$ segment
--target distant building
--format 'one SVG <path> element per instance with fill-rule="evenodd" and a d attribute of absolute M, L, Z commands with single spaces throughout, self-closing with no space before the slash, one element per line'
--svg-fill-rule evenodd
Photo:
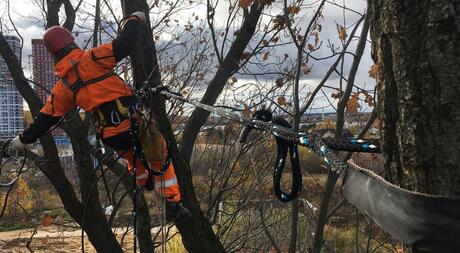
<path fill-rule="evenodd" d="M 32 68 L 34 85 L 34 89 L 42 101 L 45 103 L 54 85 L 59 79 L 54 75 L 54 60 L 51 54 L 47 50 L 44 44 L 43 39 L 32 39 Z M 63 130 L 59 128 L 57 128 L 52 132 L 53 136 L 64 136 L 65 134 Z"/>
<path fill-rule="evenodd" d="M 16 88 L 14 84 L 10 73 L 4 60 L 0 55 L 0 140 L 4 140 L 12 138 L 22 131 L 24 129 L 23 106 L 23 100 Z M 21 59 L 21 47 L 19 37 L 6 35 L 5 38 L 11 48 L 18 58 Z"/>
<path fill-rule="evenodd" d="M 58 78 L 54 74 L 54 61 L 51 54 L 47 50 L 44 44 L 43 39 L 32 39 L 32 61 L 33 81 L 37 84 L 34 84 L 34 88 L 36 92 L 44 103 L 50 94 L 49 91 L 51 91 L 54 84 L 57 82 Z"/>

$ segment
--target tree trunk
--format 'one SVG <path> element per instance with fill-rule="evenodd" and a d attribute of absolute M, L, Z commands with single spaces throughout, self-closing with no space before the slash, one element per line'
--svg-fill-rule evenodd
<path fill-rule="evenodd" d="M 452 197 L 460 196 L 460 133 L 457 128 L 460 124 L 460 71 L 460 3 L 456 1 L 441 0 L 433 1 L 419 1 L 415 3 L 408 1 L 387 0 L 381 1 L 369 0 L 369 9 L 371 20 L 371 37 L 373 41 L 373 58 L 378 67 L 377 83 L 379 90 L 379 111 L 382 123 L 381 130 L 382 148 L 385 160 L 386 177 L 390 181 L 404 188 L 425 193 L 442 195 Z"/>
<path fill-rule="evenodd" d="M 176 225 L 181 234 L 184 245 L 189 252 L 224 252 L 224 248 L 214 233 L 210 224 L 203 214 L 196 198 L 193 185 L 191 173 L 186 162 L 182 158 L 179 154 L 176 141 L 169 121 L 167 117 L 164 98 L 154 93 L 151 102 L 151 108 L 154 108 L 155 117 L 162 132 L 169 144 L 169 151 L 172 155 L 176 174 L 180 186 L 182 201 L 186 207 L 190 209 L 192 216 L 184 219 L 180 219 L 176 221 Z M 155 46 L 149 21 L 149 7 L 145 0 L 121 0 L 125 16 L 136 11 L 145 11 L 148 24 L 142 28 L 142 42 L 131 56 L 135 82 L 139 84 L 147 79 L 151 71 L 154 70 L 149 81 L 149 86 L 157 86 L 161 84 L 161 79 Z"/>

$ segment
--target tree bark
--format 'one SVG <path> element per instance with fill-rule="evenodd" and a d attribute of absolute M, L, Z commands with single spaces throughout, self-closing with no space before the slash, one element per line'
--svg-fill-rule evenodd
<path fill-rule="evenodd" d="M 224 252 L 224 248 L 214 233 L 210 224 L 203 214 L 196 198 L 190 169 L 186 163 L 179 154 L 176 141 L 169 121 L 166 112 L 165 101 L 163 97 L 153 93 L 151 100 L 151 106 L 154 110 L 155 117 L 162 132 L 169 145 L 169 151 L 172 155 L 176 174 L 180 186 L 182 201 L 187 208 L 191 211 L 191 216 L 183 219 L 176 220 L 176 225 L 180 232 L 182 237 L 183 243 L 187 250 L 191 252 Z M 159 66 L 148 15 L 149 11 L 149 7 L 145 0 L 122 0 L 121 3 L 123 7 L 125 16 L 137 11 L 142 11 L 146 13 L 147 22 L 141 31 L 142 42 L 131 55 L 135 83 L 139 84 L 148 79 L 151 71 L 153 70 L 149 80 L 149 86 L 154 87 L 161 84 L 161 75 L 158 66 Z"/>
<path fill-rule="evenodd" d="M 430 1 L 426 0 L 417 2 L 389 0 L 381 1 L 369 0 L 369 11 L 371 15 L 371 35 L 373 46 L 372 56 L 379 69 L 377 79 L 379 102 L 379 111 L 382 123 L 381 130 L 382 148 L 385 161 L 386 179 L 406 189 L 452 197 L 460 196 L 460 134 L 457 128 L 460 124 L 460 82 L 460 2 L 445 0 Z"/>

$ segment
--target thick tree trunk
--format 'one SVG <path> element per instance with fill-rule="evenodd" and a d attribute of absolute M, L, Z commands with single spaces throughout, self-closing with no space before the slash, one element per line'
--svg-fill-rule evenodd
<path fill-rule="evenodd" d="M 460 3 L 456 1 L 441 0 L 433 1 L 407 1 L 387 0 L 381 1 L 369 0 L 369 10 L 371 17 L 371 37 L 373 41 L 373 59 L 378 66 L 379 110 L 382 124 L 381 128 L 382 148 L 384 153 L 386 174 L 388 180 L 405 188 L 426 193 L 455 197 L 460 195 L 460 133 L 457 128 L 460 124 Z"/>
<path fill-rule="evenodd" d="M 215 235 L 209 222 L 204 216 L 197 201 L 194 190 L 191 173 L 186 162 L 182 158 L 179 154 L 176 141 L 169 121 L 167 117 L 164 98 L 162 96 L 154 94 L 151 102 L 159 126 L 170 146 L 169 152 L 171 153 L 174 162 L 176 175 L 181 189 L 182 200 L 186 207 L 190 209 L 192 216 L 184 219 L 180 219 L 176 221 L 176 225 L 181 234 L 184 245 L 189 252 L 209 252 L 211 253 L 224 252 L 223 246 Z M 147 24 L 142 30 L 142 43 L 137 47 L 139 51 L 134 51 L 131 57 L 135 82 L 140 83 L 146 80 L 153 69 L 154 71 L 150 79 L 149 85 L 156 86 L 161 84 L 160 74 L 155 45 L 148 20 Z M 144 11 L 147 15 L 147 21 L 148 19 L 149 7 L 145 0 L 121 0 L 125 15 L 138 11 Z"/>

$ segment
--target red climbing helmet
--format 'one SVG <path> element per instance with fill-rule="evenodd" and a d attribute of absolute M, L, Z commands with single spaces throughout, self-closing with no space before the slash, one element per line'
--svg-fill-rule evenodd
<path fill-rule="evenodd" d="M 47 29 L 43 37 L 44 43 L 47 49 L 50 53 L 54 55 L 62 49 L 63 49 L 69 46 L 69 45 L 73 45 L 75 40 L 71 33 L 65 28 L 60 26 L 54 26 L 48 29 Z"/>

